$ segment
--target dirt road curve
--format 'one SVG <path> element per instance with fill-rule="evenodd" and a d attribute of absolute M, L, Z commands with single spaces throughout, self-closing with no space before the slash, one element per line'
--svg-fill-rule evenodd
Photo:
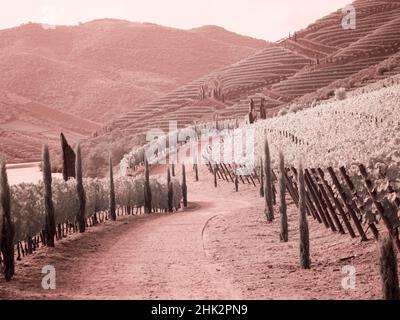
<path fill-rule="evenodd" d="M 219 265 L 208 257 L 204 242 L 203 231 L 209 221 L 217 214 L 224 214 L 224 209 L 222 205 L 211 205 L 204 201 L 196 201 L 188 211 L 144 221 L 118 237 L 112 246 L 102 255 L 95 255 L 90 262 L 82 271 L 81 295 L 92 295 L 94 287 L 96 297 L 113 298 L 197 299 L 220 299 L 224 298 L 235 299 L 241 298 L 240 291 L 234 288 L 229 278 L 221 277 Z M 237 201 L 237 205 L 241 205 L 241 201 Z M 96 277 L 91 276 L 92 272 Z"/>
<path fill-rule="evenodd" d="M 116 223 L 108 223 L 92 228 L 83 235 L 74 235 L 58 243 L 54 249 L 44 248 L 18 262 L 16 278 L 9 284 L 0 279 L 0 298 L 101 299 L 269 299 L 379 298 L 379 280 L 376 264 L 376 251 L 374 242 L 361 243 L 348 237 L 332 233 L 314 221 L 310 221 L 311 246 L 313 266 L 312 270 L 304 271 L 298 268 L 297 212 L 293 205 L 289 205 L 290 242 L 281 244 L 278 235 L 279 223 L 267 224 L 263 215 L 263 202 L 258 195 L 258 190 L 251 186 L 241 186 L 240 193 L 235 193 L 232 184 L 222 183 L 216 190 L 203 170 L 200 177 L 207 181 L 203 183 L 194 183 L 189 172 L 190 209 L 173 214 L 120 217 Z M 57 290 L 43 290 L 41 286 L 41 270 L 44 265 L 54 265 L 57 273 Z M 341 267 L 348 264 L 355 266 L 357 273 L 357 286 L 355 290 L 344 290 L 341 286 L 342 275 Z"/>

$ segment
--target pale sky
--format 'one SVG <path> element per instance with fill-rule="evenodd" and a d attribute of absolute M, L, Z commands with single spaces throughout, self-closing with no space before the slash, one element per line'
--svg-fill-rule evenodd
<path fill-rule="evenodd" d="M 238 33 L 270 41 L 278 40 L 284 37 L 289 33 L 305 27 L 319 18 L 349 4 L 351 0 L 203 0 L 0 0 L 0 29 L 17 26 L 28 21 L 54 24 L 69 25 L 101 18 L 112 18 L 123 19 L 138 22 L 150 22 L 162 25 L 184 29 L 188 29 L 205 25 L 217 25 Z"/>

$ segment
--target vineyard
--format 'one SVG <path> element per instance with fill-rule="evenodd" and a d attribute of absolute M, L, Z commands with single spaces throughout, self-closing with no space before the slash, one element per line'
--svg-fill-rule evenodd
<path fill-rule="evenodd" d="M 44 32 L 39 24 L 29 24 L 3 31 L 4 71 L 9 74 L 0 83 L 0 106 L 6 115 L 0 129 L 0 300 L 24 298 L 111 299 L 366 299 L 400 300 L 398 271 L 400 246 L 400 0 L 355 0 L 351 7 L 338 10 L 297 31 L 287 30 L 280 41 L 272 42 L 244 37 L 213 26 L 184 30 L 111 19 L 82 23 L 75 27 L 62 26 Z M 40 164 L 41 181 L 13 184 L 9 163 L 22 167 Z M 44 268 L 50 266 L 55 269 L 57 286 L 46 290 Z M 345 13 L 356 10 L 356 23 Z M 347 19 L 357 27 L 346 28 L 343 24 Z M 347 267 L 354 268 L 354 274 L 346 274 Z M 30 62 L 34 68 L 18 68 Z M 61 148 L 57 139 L 61 130 Z"/>
<path fill-rule="evenodd" d="M 258 122 L 243 129 L 255 129 L 255 163 L 231 163 L 219 162 L 219 157 L 212 150 L 205 155 L 209 162 L 209 171 L 214 175 L 215 187 L 217 178 L 235 183 L 237 190 L 239 182 L 256 185 L 261 182 L 261 195 L 265 190 L 263 173 L 268 169 L 263 164 L 267 156 L 271 158 L 272 187 L 275 204 L 276 199 L 278 174 L 282 174 L 288 192 L 296 205 L 300 202 L 297 167 L 300 160 L 306 168 L 304 171 L 306 188 L 305 201 L 307 213 L 330 230 L 343 234 L 347 233 L 353 238 L 357 236 L 366 241 L 370 235 L 377 240 L 382 232 L 389 232 L 399 250 L 400 248 L 398 229 L 400 225 L 398 214 L 400 207 L 400 176 L 399 167 L 400 155 L 398 150 L 400 118 L 397 110 L 400 100 L 400 85 L 394 85 L 359 95 L 355 95 L 343 100 L 324 103 L 298 112 Z M 229 135 L 212 147 L 219 153 L 229 139 Z M 283 153 L 285 160 L 285 170 L 279 170 L 279 153 Z M 265 154 L 265 141 L 268 141 L 268 155 Z M 243 174 L 242 168 L 247 166 L 249 174 Z"/>
<path fill-rule="evenodd" d="M 9 186 L 4 161 L 1 170 L 1 201 L 0 230 L 2 230 L 1 244 L 5 278 L 10 281 L 14 273 L 14 253 L 16 249 L 18 260 L 27 255 L 31 254 L 42 245 L 54 247 L 54 238 L 61 240 L 71 234 L 79 231 L 83 233 L 87 227 L 91 227 L 107 220 L 116 220 L 117 215 L 142 214 L 142 208 L 145 213 L 168 212 L 177 211 L 181 206 L 181 201 L 186 199 L 187 188 L 183 171 L 182 185 L 175 177 L 171 177 L 169 170 L 166 176 L 150 176 L 148 162 L 144 160 L 144 174 L 139 174 L 135 177 L 119 176 L 114 181 L 112 163 L 110 159 L 110 176 L 105 179 L 82 178 L 80 147 L 78 144 L 76 152 L 76 178 L 65 179 L 51 179 L 51 168 L 48 147 L 44 146 L 42 167 L 43 179 L 36 184 L 30 183 L 25 183 Z M 183 205 L 188 206 L 184 201 Z"/>
<path fill-rule="evenodd" d="M 50 239 L 62 240 L 70 235 L 108 220 L 115 220 L 117 216 L 156 212 L 172 212 L 188 206 L 186 178 L 184 159 L 192 161 L 195 181 L 199 181 L 199 166 L 204 162 L 211 173 L 214 187 L 231 184 L 237 194 L 244 185 L 263 200 L 265 207 L 265 220 L 271 224 L 279 218 L 279 240 L 287 243 L 292 236 L 287 225 L 294 218 L 286 215 L 291 206 L 286 204 L 288 195 L 299 212 L 300 264 L 302 269 L 313 269 L 309 240 L 310 234 L 306 217 L 312 217 L 315 222 L 336 234 L 365 242 L 372 239 L 379 240 L 387 233 L 393 239 L 393 244 L 400 250 L 398 211 L 400 207 L 400 174 L 398 169 L 400 158 L 397 150 L 400 119 L 395 107 L 400 101 L 400 89 L 398 83 L 365 93 L 354 94 L 346 98 L 345 94 L 337 100 L 316 104 L 310 107 L 266 120 L 240 122 L 236 119 L 199 123 L 172 132 L 167 135 L 156 135 L 145 145 L 126 154 L 119 165 L 120 173 L 114 180 L 111 159 L 108 178 L 102 179 L 82 178 L 79 162 L 80 150 L 76 150 L 76 178 L 49 180 L 45 164 L 49 164 L 48 154 L 43 153 L 43 181 L 37 184 L 21 184 L 10 187 L 10 208 L 8 212 L 3 200 L 4 221 L 2 243 L 3 261 L 6 279 L 11 279 L 13 265 L 10 256 L 15 248 L 17 261 L 33 253 L 41 246 L 52 246 Z M 253 148 L 247 151 L 248 141 L 240 140 L 243 148 L 238 152 L 237 136 L 253 132 Z M 204 133 L 208 133 L 207 138 L 213 138 L 210 144 L 198 152 Z M 182 163 L 182 184 L 175 177 L 177 163 Z M 150 175 L 150 167 L 154 166 L 161 170 L 167 170 L 165 175 Z M 220 156 L 231 153 L 241 155 L 229 161 L 221 160 Z M 54 218 L 53 227 L 49 225 L 49 212 L 53 212 Z M 4 171 L 2 177 L 2 191 L 7 190 Z M 390 261 L 383 260 L 380 268 L 388 268 Z M 248 154 L 241 153 L 254 152 L 254 162 L 249 161 Z M 384 297 L 390 299 L 398 297 L 387 292 Z M 385 242 L 387 253 L 392 242 Z M 49 193 L 53 209 L 48 205 Z M 189 156 L 181 157 L 189 150 Z"/>
<path fill-rule="evenodd" d="M 335 101 L 325 102 L 304 110 L 241 126 L 239 130 L 237 121 L 229 120 L 205 123 L 179 130 L 168 135 L 159 137 L 143 147 L 135 150 L 125 156 L 120 165 L 121 169 L 134 168 L 143 162 L 146 150 L 158 150 L 151 159 L 155 163 L 159 163 L 175 152 L 176 148 L 165 147 L 176 137 L 184 137 L 184 143 L 190 141 L 192 146 L 186 146 L 186 149 L 196 150 L 201 139 L 202 130 L 212 131 L 215 137 L 223 136 L 201 154 L 214 178 L 214 183 L 217 187 L 217 178 L 234 183 L 237 190 L 239 182 L 255 185 L 260 184 L 264 189 L 263 163 L 265 138 L 269 143 L 273 180 L 277 182 L 279 153 L 283 153 L 285 160 L 285 169 L 284 178 L 287 184 L 287 190 L 296 204 L 299 204 L 297 164 L 301 160 L 305 168 L 307 213 L 333 231 L 367 240 L 369 232 L 373 238 L 379 239 L 381 219 L 388 232 L 395 240 L 397 246 L 400 250 L 398 230 L 400 223 L 398 212 L 400 208 L 400 154 L 396 147 L 399 142 L 398 129 L 400 125 L 400 118 L 395 108 L 400 103 L 400 85 L 394 84 L 387 87 Z M 219 160 L 230 153 L 236 153 L 234 143 L 236 134 L 254 130 L 254 142 L 255 162 L 250 164 L 246 155 L 236 162 Z M 201 158 L 194 154 L 195 163 L 200 162 Z M 274 185 L 274 199 L 277 193 Z"/>

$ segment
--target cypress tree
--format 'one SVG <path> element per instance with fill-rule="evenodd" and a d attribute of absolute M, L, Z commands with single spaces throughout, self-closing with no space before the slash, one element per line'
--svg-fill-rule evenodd
<path fill-rule="evenodd" d="M 260 187 L 260 197 L 262 197 L 262 199 L 265 195 L 264 190 L 264 173 L 263 160 L 261 157 L 260 162 L 260 182 L 261 180 Z"/>
<path fill-rule="evenodd" d="M 171 179 L 170 169 L 168 166 L 167 173 L 167 177 L 168 195 L 168 210 L 169 212 L 173 212 L 173 187 Z"/>
<path fill-rule="evenodd" d="M 267 138 L 265 139 L 264 154 L 264 159 L 265 181 L 264 191 L 265 195 L 265 214 L 268 222 L 272 222 L 274 220 L 273 203 L 272 179 L 272 170 L 271 165 L 270 152 Z"/>
<path fill-rule="evenodd" d="M 145 172 L 144 170 L 145 180 L 144 191 L 145 213 L 151 213 L 152 209 L 152 197 L 150 183 L 149 165 L 147 159 L 145 159 Z"/>
<path fill-rule="evenodd" d="M 199 181 L 198 170 L 198 165 L 196 162 L 194 165 L 195 176 L 195 180 L 198 181 Z"/>
<path fill-rule="evenodd" d="M 46 244 L 50 247 L 54 247 L 54 240 L 56 229 L 55 223 L 54 208 L 52 197 L 52 178 L 51 165 L 49 151 L 48 146 L 44 144 L 42 155 L 42 165 L 44 188 L 44 194 L 45 212 L 46 218 L 45 216 L 46 225 L 45 229 L 46 235 Z"/>
<path fill-rule="evenodd" d="M 238 192 L 239 190 L 239 182 L 238 177 L 235 173 L 235 181 L 234 179 L 235 187 L 235 191 Z"/>
<path fill-rule="evenodd" d="M 186 165 L 182 164 L 182 186 L 183 204 L 184 208 L 186 208 L 188 204 L 187 199 L 187 190 L 186 177 L 185 166 Z"/>
<path fill-rule="evenodd" d="M 110 188 L 109 193 L 110 191 L 109 197 L 110 217 L 112 221 L 116 221 L 116 208 L 115 189 L 113 175 L 113 167 L 111 153 L 109 156 L 109 181 L 110 185 L 109 186 Z"/>
<path fill-rule="evenodd" d="M 80 234 L 81 233 L 85 232 L 85 216 L 86 202 L 86 198 L 85 191 L 83 186 L 82 165 L 81 154 L 81 150 L 80 143 L 78 143 L 75 151 L 76 155 L 75 169 L 76 175 L 77 191 L 79 202 L 79 208 L 77 216 L 77 220 L 79 229 Z"/>
<path fill-rule="evenodd" d="M 13 276 L 15 271 L 14 250 L 14 227 L 11 218 L 11 197 L 5 163 L 6 162 L 2 161 L 0 171 L 0 203 L 3 214 L 3 223 L 1 233 L 1 251 L 3 256 L 4 262 L 4 275 L 6 281 L 10 281 Z"/>
<path fill-rule="evenodd" d="M 302 269 L 310 269 L 311 265 L 309 243 L 309 231 L 306 213 L 305 192 L 305 187 L 304 174 L 302 164 L 300 161 L 298 171 L 298 177 L 299 199 L 299 222 L 300 244 L 300 264 Z"/>
<path fill-rule="evenodd" d="M 217 171 L 216 171 L 217 169 L 215 165 L 213 170 L 214 180 L 214 185 L 216 189 L 217 187 Z"/>
<path fill-rule="evenodd" d="M 280 222 L 280 240 L 284 242 L 288 242 L 288 220 L 287 216 L 286 193 L 286 183 L 284 175 L 285 166 L 284 165 L 284 157 L 281 151 L 279 154 L 279 196 L 280 204 L 279 202 Z"/>

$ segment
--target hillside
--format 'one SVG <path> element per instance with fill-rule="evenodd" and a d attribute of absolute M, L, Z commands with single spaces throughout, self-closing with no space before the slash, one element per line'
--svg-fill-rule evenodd
<path fill-rule="evenodd" d="M 251 56 L 228 67 L 217 70 L 161 97 L 141 106 L 110 123 L 97 133 L 98 137 L 86 143 L 88 148 L 104 141 L 103 137 L 111 132 L 121 132 L 127 136 L 143 134 L 152 128 L 167 129 L 169 121 L 177 121 L 180 128 L 196 121 L 207 121 L 217 116 L 221 118 L 241 118 L 248 113 L 250 98 L 254 100 L 258 112 L 261 98 L 265 99 L 266 112 L 268 117 L 275 115 L 279 110 L 288 105 L 297 102 L 310 104 L 315 100 L 324 100 L 333 96 L 335 88 L 344 87 L 348 90 L 353 90 L 382 79 L 395 75 L 400 72 L 400 37 L 400 1 L 368 0 L 358 0 L 353 3 L 357 13 L 356 30 L 344 30 L 341 22 L 344 16 L 341 9 L 317 21 L 289 38 L 270 45 Z M 212 27 L 205 27 L 194 31 L 204 34 L 215 33 L 214 38 L 219 38 L 219 30 Z"/>
<path fill-rule="evenodd" d="M 2 114 L 0 121 L 0 151 L 4 153 L 8 159 L 14 162 L 26 162 L 35 161 L 39 159 L 42 146 L 44 142 L 49 143 L 52 149 L 58 149 L 59 145 L 59 136 L 61 131 L 75 141 L 87 137 L 95 130 L 100 128 L 99 124 L 49 107 L 20 96 L 4 91 L 0 91 L 0 106 Z"/>
<path fill-rule="evenodd" d="M 241 46 L 245 47 L 254 48 L 258 42 L 260 48 L 266 45 L 264 40 L 257 40 L 250 37 L 237 34 L 238 33 L 231 32 L 221 27 L 213 25 L 208 25 L 203 27 L 195 28 L 188 30 L 194 33 L 201 35 L 207 38 L 212 39 L 224 43 L 237 46 Z"/>
<path fill-rule="evenodd" d="M 266 46 L 266 42 L 238 35 L 218 27 L 217 36 L 210 36 L 214 33 L 203 29 L 185 31 L 152 24 L 142 24 L 125 21 L 107 19 L 94 21 L 74 26 L 58 26 L 54 29 L 44 29 L 38 24 L 30 23 L 12 29 L 0 30 L 0 91 L 2 95 L 0 102 L 1 114 L 8 114 L 0 122 L 1 138 L 0 151 L 4 152 L 9 162 L 37 160 L 40 155 L 40 146 L 45 142 L 58 146 L 58 134 L 63 129 L 72 141 L 86 137 L 99 128 L 101 124 L 114 119 L 125 113 L 209 72 L 227 66 L 252 54 Z M 54 114 L 66 114 L 55 122 L 53 118 Z M 37 111 L 39 104 L 42 109 L 47 108 L 48 112 Z M 21 107 L 21 99 L 26 106 Z M 42 133 L 52 131 L 51 135 Z M 29 143 L 22 143 L 26 138 Z"/>

